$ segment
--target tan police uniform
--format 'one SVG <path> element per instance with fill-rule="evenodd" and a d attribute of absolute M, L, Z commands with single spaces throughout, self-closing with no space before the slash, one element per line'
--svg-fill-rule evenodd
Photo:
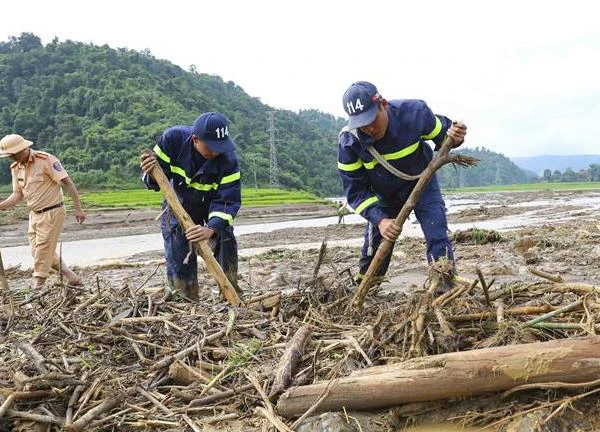
<path fill-rule="evenodd" d="M 63 194 L 60 182 L 68 176 L 58 159 L 54 156 L 44 152 L 31 150 L 29 160 L 23 164 L 14 161 L 11 167 L 13 190 L 22 192 L 30 210 L 28 236 L 34 263 L 33 277 L 47 278 L 51 266 L 59 267 L 59 258 L 55 251 L 63 226 L 65 218 L 65 211 L 63 203 Z"/>

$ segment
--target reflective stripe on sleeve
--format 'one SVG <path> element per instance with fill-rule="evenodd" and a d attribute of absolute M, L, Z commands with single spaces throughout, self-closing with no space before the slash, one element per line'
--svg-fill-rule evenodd
<path fill-rule="evenodd" d="M 228 225 L 233 225 L 233 217 L 229 214 L 222 212 L 214 211 L 216 212 L 213 212 L 209 213 L 208 218 L 210 219 L 213 217 L 217 217 L 225 220 L 230 224 Z"/>
<path fill-rule="evenodd" d="M 359 158 L 359 160 L 355 162 L 350 164 L 345 164 L 340 162 L 339 161 L 337 165 L 339 170 L 350 172 L 355 171 L 361 168 L 363 165 L 362 161 Z"/>
<path fill-rule="evenodd" d="M 154 145 L 156 146 L 153 148 L 154 153 L 162 160 L 167 163 L 170 163 L 171 160 L 169 156 L 166 155 L 158 145 Z"/>
<path fill-rule="evenodd" d="M 240 179 L 241 176 L 239 171 L 232 174 L 225 176 L 222 178 L 220 183 L 221 185 L 233 182 Z"/>
<path fill-rule="evenodd" d="M 436 123 L 434 128 L 429 134 L 423 135 L 421 137 L 422 139 L 429 140 L 434 138 L 440 133 L 442 126 L 442 124 L 440 120 L 437 116 L 435 116 L 436 119 Z"/>
<path fill-rule="evenodd" d="M 361 214 L 363 210 L 364 210 L 372 204 L 378 201 L 378 199 L 375 195 L 365 200 L 359 205 L 355 208 L 355 213 L 360 214 Z"/>

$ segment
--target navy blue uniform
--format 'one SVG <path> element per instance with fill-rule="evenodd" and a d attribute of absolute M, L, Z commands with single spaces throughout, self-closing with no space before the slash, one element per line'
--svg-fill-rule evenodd
<path fill-rule="evenodd" d="M 241 204 L 241 192 L 240 173 L 235 151 L 220 154 L 213 159 L 204 159 L 199 152 L 195 150 L 192 139 L 192 128 L 188 126 L 176 126 L 166 130 L 159 139 L 153 150 L 161 167 L 170 181 L 182 205 L 196 224 L 207 226 L 215 231 L 215 235 L 209 240 L 209 244 L 213 243 L 215 257 L 233 285 L 237 288 L 237 277 L 238 257 L 237 244 L 233 231 L 233 222 Z M 168 209 L 162 214 L 161 227 L 167 264 L 167 274 L 171 287 L 189 292 L 197 287 L 197 262 L 195 253 L 189 253 L 189 243 L 182 228 Z M 152 178 L 145 174 L 142 179 L 148 188 L 158 190 L 158 186 Z M 169 206 L 163 201 L 163 209 Z"/>
<path fill-rule="evenodd" d="M 388 127 L 384 137 L 378 141 L 358 129 L 350 131 L 345 128 L 339 135 L 338 150 L 338 170 L 349 206 L 368 221 L 365 236 L 365 242 L 361 251 L 360 274 L 364 275 L 382 239 L 377 225 L 384 218 L 395 218 L 416 185 L 416 181 L 408 181 L 398 178 L 378 163 L 368 151 L 367 146 L 372 145 L 391 165 L 407 174 L 420 174 L 433 157 L 433 149 L 424 141 L 431 140 L 436 144 L 436 148 L 440 146 L 447 131 L 453 123 L 445 116 L 434 115 L 423 100 L 395 100 L 388 103 Z M 419 200 L 414 210 L 425 236 L 427 244 L 427 258 L 430 262 L 444 256 L 453 260 L 452 246 L 447 234 L 447 223 L 445 211 L 445 205 L 436 176 L 434 176 Z M 377 275 L 382 276 L 386 273 L 391 256 L 391 250 L 381 266 Z"/>

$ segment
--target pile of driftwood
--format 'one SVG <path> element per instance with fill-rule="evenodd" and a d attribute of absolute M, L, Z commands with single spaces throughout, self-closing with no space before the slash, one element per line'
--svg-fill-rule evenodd
<path fill-rule="evenodd" d="M 350 305 L 356 287 L 347 273 L 320 275 L 320 269 L 328 260 L 325 246 L 318 252 L 306 252 L 304 258 L 313 260 L 311 276 L 288 291 L 248 294 L 237 309 L 208 298 L 193 303 L 146 283 L 155 272 L 150 269 L 137 286 L 114 286 L 97 278 L 95 285 L 76 290 L 58 284 L 40 292 L 3 288 L 0 310 L 0 419 L 3 430 L 120 430 L 200 431 L 209 423 L 224 431 L 233 422 L 242 422 L 244 430 L 295 430 L 310 415 L 329 410 L 375 410 L 414 402 L 450 399 L 493 392 L 517 392 L 538 388 L 568 388 L 568 395 L 548 390 L 538 402 L 530 400 L 522 412 L 549 406 L 559 410 L 600 391 L 600 338 L 595 336 L 600 327 L 600 287 L 563 281 L 561 277 L 530 269 L 541 278 L 535 283 L 516 282 L 496 287 L 480 273 L 474 281 L 458 278 L 453 289 L 440 296 L 433 295 L 444 276 L 443 264 L 434 269 L 420 292 L 383 292 L 374 287 L 360 310 Z M 497 409 L 495 415 L 463 417 L 464 422 L 482 425 L 503 421 Z"/>

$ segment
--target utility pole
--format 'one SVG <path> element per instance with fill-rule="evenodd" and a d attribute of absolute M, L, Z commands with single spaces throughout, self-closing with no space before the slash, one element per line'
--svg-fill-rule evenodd
<path fill-rule="evenodd" d="M 496 160 L 495 166 L 496 164 L 496 169 L 495 180 L 496 184 L 501 184 L 502 182 L 502 180 L 500 170 L 500 165 L 498 160 Z"/>
<path fill-rule="evenodd" d="M 269 130 L 270 156 L 270 185 L 275 188 L 279 187 L 278 172 L 278 167 L 276 151 L 275 127 L 274 122 L 274 112 L 270 111 L 269 114 Z"/>
<path fill-rule="evenodd" d="M 258 189 L 257 179 L 257 175 L 255 162 L 256 158 L 258 155 L 258 153 L 248 153 L 250 154 L 246 154 L 246 157 L 252 161 L 253 172 L 254 178 L 254 183 L 255 189 Z"/>

